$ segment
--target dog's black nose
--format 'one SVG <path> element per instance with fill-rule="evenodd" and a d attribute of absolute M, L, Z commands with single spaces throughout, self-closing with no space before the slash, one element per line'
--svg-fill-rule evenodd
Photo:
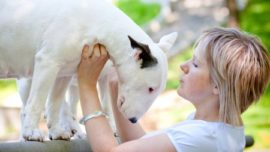
<path fill-rule="evenodd" d="M 131 123 L 136 123 L 137 122 L 137 118 L 135 117 L 133 117 L 129 119 Z"/>

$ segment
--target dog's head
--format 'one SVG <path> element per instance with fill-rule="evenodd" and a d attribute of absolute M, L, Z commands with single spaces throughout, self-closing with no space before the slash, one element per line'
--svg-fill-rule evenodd
<path fill-rule="evenodd" d="M 118 103 L 118 107 L 124 116 L 134 123 L 146 112 L 151 105 L 155 99 L 164 89 L 166 85 L 167 77 L 167 57 L 165 51 L 169 50 L 173 44 L 177 37 L 177 33 L 172 33 L 161 38 L 160 42 L 156 43 L 146 44 L 142 42 L 139 42 L 128 35 L 130 42 L 131 55 L 121 64 L 117 65 L 117 70 L 119 77 L 119 83 L 120 87 L 119 90 Z"/>

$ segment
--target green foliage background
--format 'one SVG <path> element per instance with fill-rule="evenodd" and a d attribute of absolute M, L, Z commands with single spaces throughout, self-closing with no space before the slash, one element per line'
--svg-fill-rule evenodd
<path fill-rule="evenodd" d="M 142 25 L 146 23 L 153 18 L 159 13 L 160 9 L 160 5 L 157 3 L 143 3 L 139 0 L 118 0 L 116 4 L 119 8 L 135 21 L 137 24 Z"/>
<path fill-rule="evenodd" d="M 256 105 L 254 105 L 243 114 L 243 117 L 246 129 L 246 133 L 253 135 L 255 139 L 255 143 L 254 148 L 262 149 L 266 148 L 270 149 L 270 84 L 268 87 L 264 95 Z M 270 16 L 269 18 L 270 10 L 270 0 L 249 0 L 247 5 L 245 9 L 240 13 L 240 20 L 241 18 L 240 24 L 241 28 L 246 31 L 254 34 L 258 36 L 262 41 L 265 45 L 269 52 L 270 48 Z"/>

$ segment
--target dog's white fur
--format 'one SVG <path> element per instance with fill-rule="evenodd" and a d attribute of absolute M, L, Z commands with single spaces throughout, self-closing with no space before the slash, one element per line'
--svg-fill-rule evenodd
<path fill-rule="evenodd" d="M 47 122 L 49 129 L 49 135 L 50 139 L 60 139 L 69 140 L 73 136 L 76 138 L 85 138 L 86 136 L 81 129 L 76 119 L 77 113 L 77 105 L 79 98 L 79 94 L 78 90 L 77 81 L 73 78 L 68 87 L 66 81 L 70 79 L 67 77 L 63 77 L 61 78 L 57 78 L 57 81 L 52 89 L 47 102 L 46 109 L 44 116 L 47 120 Z M 28 96 L 30 91 L 32 79 L 28 78 L 22 78 L 17 80 L 17 85 L 20 96 L 23 103 L 21 114 L 21 121 L 23 120 L 24 110 Z M 68 92 L 65 94 L 65 90 Z M 21 140 L 25 140 L 22 138 L 21 136 Z M 25 123 L 22 121 L 21 124 Z M 66 94 L 66 99 L 65 97 Z"/>
<path fill-rule="evenodd" d="M 62 102 L 51 102 L 55 99 L 61 101 L 66 88 L 71 77 L 75 72 L 81 56 L 81 51 L 84 44 L 89 44 L 91 49 L 96 42 L 105 45 L 117 70 L 120 79 L 119 102 L 118 100 L 119 109 L 126 118 L 140 118 L 144 112 L 148 109 L 156 97 L 165 87 L 167 72 L 167 60 L 166 56 L 161 49 L 168 50 L 172 45 L 176 38 L 176 33 L 163 37 L 158 44 L 154 43 L 146 33 L 122 12 L 111 4 L 103 0 L 29 0 L 25 1 L 17 0 L 0 0 L 0 78 L 32 78 L 32 84 L 26 106 L 24 110 L 22 131 L 24 139 L 42 141 L 43 137 L 38 128 L 38 124 L 41 113 L 44 108 L 46 99 L 48 98 L 50 108 L 54 108 L 54 105 L 61 105 Z M 128 35 L 135 40 L 148 45 L 150 50 L 151 56 L 157 60 L 156 64 L 152 66 L 142 68 L 141 66 L 144 60 L 133 56 L 141 49 L 137 47 L 131 47 Z M 48 112 L 48 119 L 52 121 L 50 128 L 57 138 L 65 133 L 61 127 L 59 120 L 52 120 L 57 114 Z M 53 89 L 59 90 L 63 93 L 57 94 Z M 150 87 L 154 89 L 150 94 L 149 90 Z"/>

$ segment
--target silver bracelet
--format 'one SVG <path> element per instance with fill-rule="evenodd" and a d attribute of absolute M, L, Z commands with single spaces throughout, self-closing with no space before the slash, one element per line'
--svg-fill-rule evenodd
<path fill-rule="evenodd" d="M 101 116 L 106 116 L 104 117 L 108 118 L 108 115 L 105 113 L 101 111 L 97 111 L 95 112 L 94 112 L 85 116 L 81 119 L 80 119 L 79 123 L 83 125 L 85 125 L 85 122 L 93 118 Z"/>

